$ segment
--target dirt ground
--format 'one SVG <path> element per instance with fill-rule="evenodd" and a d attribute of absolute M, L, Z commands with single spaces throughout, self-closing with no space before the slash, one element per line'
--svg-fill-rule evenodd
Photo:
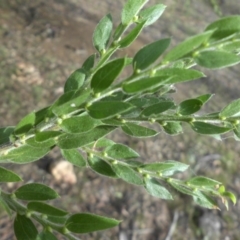
<path fill-rule="evenodd" d="M 103 15 L 110 12 L 113 16 L 115 23 L 119 22 L 120 11 L 125 0 L 87 0 L 0 0 L 0 126 L 15 125 L 24 115 L 33 110 L 37 110 L 50 104 L 63 93 L 63 85 L 66 79 L 72 71 L 80 67 L 86 57 L 94 52 L 91 39 L 94 28 Z M 73 169 L 77 178 L 76 183 L 68 181 L 63 177 L 60 182 L 49 171 L 49 165 L 62 160 L 59 152 L 55 151 L 38 162 L 26 165 L 17 166 L 13 165 L 8 166 L 22 176 L 25 182 L 38 182 L 46 184 L 57 190 L 62 197 L 54 203 L 73 213 L 86 211 L 123 220 L 119 227 L 106 231 L 80 236 L 84 240 L 137 240 L 240 240 L 240 200 L 227 211 L 222 207 L 221 211 L 204 209 L 196 206 L 190 198 L 174 192 L 175 201 L 165 201 L 149 196 L 144 190 L 121 181 L 101 177 L 87 169 Z M 229 137 L 220 141 L 200 136 L 192 132 L 186 126 L 184 134 L 174 137 L 163 134 L 151 139 L 143 140 L 131 139 L 118 131 L 111 136 L 116 141 L 128 144 L 139 152 L 143 161 L 178 160 L 191 165 L 191 170 L 178 177 L 187 178 L 196 174 L 209 176 L 223 182 L 239 199 L 240 195 L 240 161 L 239 156 L 240 144 Z M 130 56 L 145 44 L 164 37 L 172 37 L 172 46 L 184 39 L 203 30 L 207 24 L 219 18 L 217 11 L 209 0 L 164 0 L 160 2 L 168 6 L 166 11 L 158 22 L 144 31 L 133 46 L 127 51 Z M 219 110 L 232 100 L 240 97 L 239 85 L 240 67 L 236 66 L 228 69 L 211 72 L 204 70 L 208 77 L 192 83 L 177 85 L 178 91 L 175 100 L 180 101 L 188 97 L 192 97 L 206 93 L 212 93 L 216 94 L 205 110 L 210 111 Z M 14 240 L 12 221 L 0 208 L 0 240 Z M 219 8 L 223 16 L 240 13 L 240 0 L 218 0 Z M 21 184 L 9 184 L 2 186 L 10 192 Z M 150 3 L 159 2 L 151 0 Z"/>

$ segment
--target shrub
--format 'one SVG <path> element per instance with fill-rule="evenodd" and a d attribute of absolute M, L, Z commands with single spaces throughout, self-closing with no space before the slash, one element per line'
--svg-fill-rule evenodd
<path fill-rule="evenodd" d="M 212 23 L 201 33 L 187 39 L 169 51 L 170 38 L 158 40 L 143 47 L 132 57 L 115 58 L 114 53 L 131 45 L 144 28 L 158 20 L 165 8 L 163 4 L 158 4 L 144 8 L 148 0 L 128 0 L 124 6 L 121 17 L 121 22 L 114 31 L 111 14 L 104 16 L 96 27 L 93 36 L 93 43 L 97 52 L 86 59 L 81 68 L 72 73 L 65 83 L 64 92 L 52 105 L 38 111 L 33 111 L 26 116 L 14 127 L 0 128 L 0 159 L 2 163 L 9 162 L 17 164 L 24 164 L 35 161 L 42 157 L 55 147 L 59 147 L 64 158 L 75 166 L 83 168 L 87 167 L 100 174 L 112 178 L 119 178 L 129 183 L 145 188 L 149 194 L 162 199 L 172 199 L 171 189 L 175 189 L 182 193 L 192 196 L 194 201 L 203 207 L 214 209 L 219 209 L 216 199 L 220 198 L 227 208 L 229 199 L 236 204 L 236 199 L 232 192 L 226 191 L 222 183 L 204 176 L 198 176 L 185 180 L 175 178 L 174 173 L 186 171 L 189 166 L 183 163 L 171 160 L 152 163 L 143 163 L 137 160 L 139 156 L 137 152 L 125 145 L 116 143 L 105 136 L 118 128 L 131 137 L 144 138 L 155 136 L 159 133 L 153 125 L 159 126 L 166 134 L 175 135 L 183 133 L 183 125 L 189 125 L 192 130 L 200 134 L 217 137 L 229 132 L 236 140 L 240 140 L 240 99 L 235 100 L 218 112 L 199 115 L 199 111 L 211 98 L 213 94 L 203 94 L 194 98 L 184 100 L 179 104 L 174 101 L 171 95 L 175 93 L 175 84 L 190 81 L 204 77 L 204 73 L 192 68 L 197 65 L 204 68 L 215 69 L 228 67 L 239 63 L 240 37 L 240 16 L 229 16 Z M 30 183 L 22 186 L 12 193 L 1 191 L 0 200 L 5 209 L 8 213 L 15 212 L 14 229 L 17 239 L 56 239 L 54 232 L 62 233 L 67 239 L 78 239 L 74 233 L 87 233 L 117 226 L 121 221 L 88 213 L 70 214 L 45 202 L 57 198 L 58 194 L 52 189 L 42 184 L 36 183 Z M 0 167 L 0 182 L 13 182 L 22 181 L 21 177 L 6 168 Z M 124 70 L 127 66 L 132 66 L 132 72 L 126 77 L 121 77 Z M 42 224 L 43 229 L 39 234 L 32 220 Z M 22 203 L 27 200 L 27 204 Z"/>

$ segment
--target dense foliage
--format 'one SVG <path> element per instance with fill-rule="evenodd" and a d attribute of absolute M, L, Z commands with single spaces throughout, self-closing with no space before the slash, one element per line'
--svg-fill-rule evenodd
<path fill-rule="evenodd" d="M 81 168 L 88 167 L 101 175 L 113 178 L 119 178 L 129 183 L 145 188 L 147 192 L 153 196 L 164 199 L 172 199 L 171 189 L 175 189 L 182 193 L 192 196 L 194 201 L 201 206 L 212 209 L 218 209 L 216 198 L 220 198 L 227 208 L 229 198 L 234 204 L 236 200 L 234 195 L 225 189 L 221 182 L 202 176 L 198 176 L 185 180 L 175 178 L 174 173 L 186 171 L 189 166 L 181 162 L 170 160 L 153 163 L 143 163 L 137 160 L 139 156 L 137 152 L 125 145 L 116 143 L 105 136 L 118 128 L 128 135 L 138 138 L 145 138 L 157 135 L 161 130 L 167 134 L 174 135 L 183 133 L 183 125 L 189 125 L 193 131 L 202 134 L 217 137 L 230 132 L 235 139 L 240 140 L 240 99 L 235 100 L 218 112 L 200 115 L 199 111 L 211 98 L 213 94 L 206 94 L 177 103 L 173 100 L 172 96 L 175 92 L 175 84 L 182 82 L 190 81 L 204 77 L 204 73 L 192 67 L 199 65 L 204 68 L 217 69 L 231 66 L 240 63 L 240 16 L 229 16 L 212 23 L 201 33 L 189 38 L 170 50 L 167 50 L 171 42 L 170 38 L 158 40 L 143 47 L 132 57 L 114 58 L 115 52 L 131 45 L 144 28 L 158 20 L 166 7 L 161 4 L 143 8 L 148 0 L 128 0 L 124 6 L 121 16 L 121 22 L 114 31 L 111 14 L 104 16 L 94 30 L 93 37 L 93 43 L 97 53 L 89 56 L 81 67 L 71 74 L 64 85 L 64 94 L 51 105 L 43 109 L 29 113 L 15 127 L 9 126 L 0 129 L 0 162 L 5 163 L 24 164 L 38 160 L 55 147 L 59 147 L 64 158 L 74 165 Z M 57 198 L 58 194 L 52 189 L 42 184 L 36 183 L 29 183 L 22 186 L 12 193 L 1 191 L 0 202 L 9 214 L 15 211 L 14 229 L 17 240 L 34 239 L 56 239 L 54 232 L 62 233 L 67 239 L 78 239 L 74 233 L 86 233 L 110 228 L 120 224 L 117 220 L 87 213 L 72 214 L 50 205 L 45 202 Z M 13 182 L 22 181 L 21 177 L 6 168 L 0 167 L 0 182 Z M 126 78 L 121 77 L 125 68 L 132 66 L 132 73 Z M 39 233 L 32 220 L 36 221 L 42 225 L 43 230 Z M 153 125 L 159 126 L 157 131 Z M 27 201 L 26 206 L 21 201 Z"/>

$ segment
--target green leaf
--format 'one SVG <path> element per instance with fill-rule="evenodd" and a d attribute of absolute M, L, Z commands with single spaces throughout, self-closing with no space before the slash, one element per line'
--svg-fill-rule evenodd
<path fill-rule="evenodd" d="M 220 117 L 225 118 L 236 116 L 239 116 L 240 110 L 240 99 L 239 99 L 232 101 L 229 105 L 222 109 L 220 113 L 219 114 Z"/>
<path fill-rule="evenodd" d="M 56 138 L 62 134 L 62 132 L 58 131 L 42 131 L 44 132 L 39 132 L 35 134 L 35 138 L 37 142 L 41 142 L 50 141 L 48 140 L 52 139 Z"/>
<path fill-rule="evenodd" d="M 45 203 L 41 202 L 29 202 L 27 205 L 27 209 L 30 211 L 38 212 L 39 213 L 48 215 L 57 216 L 64 216 L 68 214 L 68 212 L 64 211 L 61 209 L 57 208 Z"/>
<path fill-rule="evenodd" d="M 109 139 L 106 138 L 102 138 L 98 140 L 94 145 L 95 148 L 105 148 L 111 146 L 115 144 L 115 142 Z"/>
<path fill-rule="evenodd" d="M 196 187 L 206 188 L 210 188 L 215 190 L 219 189 L 218 188 L 222 183 L 218 181 L 205 177 L 201 176 L 196 176 L 198 177 L 191 178 L 191 179 L 187 181 L 187 185 L 188 184 L 192 185 Z"/>
<path fill-rule="evenodd" d="M 57 240 L 56 236 L 52 233 L 48 231 L 45 231 L 41 232 L 38 236 L 36 240 Z"/>
<path fill-rule="evenodd" d="M 89 144 L 94 142 L 103 137 L 115 129 L 115 127 L 109 126 L 99 126 L 86 133 L 74 134 L 69 134 L 67 133 L 60 136 L 58 140 L 57 145 L 62 149 L 72 149 L 81 147 Z"/>
<path fill-rule="evenodd" d="M 221 44 L 219 47 L 219 49 L 230 52 L 234 53 L 238 53 L 240 50 L 240 40 L 233 40 L 230 42 L 228 42 L 224 44 Z"/>
<path fill-rule="evenodd" d="M 206 76 L 201 72 L 196 70 L 190 69 L 172 68 L 164 68 L 166 69 L 162 69 L 156 72 L 154 76 L 166 76 L 170 77 L 162 84 L 172 84 L 184 82 L 198 79 Z"/>
<path fill-rule="evenodd" d="M 196 122 L 198 121 L 191 123 L 191 126 L 194 131 L 201 134 L 211 135 L 218 134 L 222 134 L 227 132 L 231 130 L 233 130 L 232 129 L 228 127 L 224 127 L 211 124 L 202 122 Z"/>
<path fill-rule="evenodd" d="M 235 65 L 239 63 L 240 61 L 240 57 L 234 54 L 224 51 L 208 50 L 207 50 L 199 52 L 195 57 L 195 60 L 198 65 L 211 69 L 218 69 L 227 67 Z"/>
<path fill-rule="evenodd" d="M 125 4 L 123 8 L 121 16 L 121 20 L 123 25 L 128 25 L 133 22 L 134 19 L 142 8 L 148 1 L 149 0 L 128 0 Z"/>
<path fill-rule="evenodd" d="M 125 64 L 125 58 L 118 58 L 108 63 L 101 68 L 97 70 L 97 72 L 93 75 L 91 83 L 91 87 L 95 93 L 101 92 L 108 88 L 113 82 L 121 72 Z"/>
<path fill-rule="evenodd" d="M 145 106 L 147 104 L 148 100 L 148 99 L 140 97 L 141 98 L 138 98 L 130 99 L 128 102 L 133 105 L 139 108 L 141 108 Z"/>
<path fill-rule="evenodd" d="M 135 151 L 129 147 L 126 146 L 122 144 L 114 144 L 106 149 L 105 152 L 109 157 L 117 159 L 121 159 L 134 158 L 139 157 L 139 154 Z"/>
<path fill-rule="evenodd" d="M 84 62 L 82 66 L 83 69 L 87 72 L 88 72 L 94 67 L 94 63 L 96 55 L 97 54 L 93 54 L 89 56 Z"/>
<path fill-rule="evenodd" d="M 48 140 L 41 142 L 36 141 L 35 136 L 32 137 L 26 140 L 26 144 L 32 147 L 37 148 L 49 148 L 53 147 L 56 143 L 57 142 L 53 139 L 55 138 L 49 138 Z"/>
<path fill-rule="evenodd" d="M 35 112 L 35 126 L 39 127 L 39 125 L 41 126 L 43 121 L 44 121 L 48 118 L 53 118 L 55 116 L 52 112 L 50 107 L 52 106 L 48 106 L 48 107 L 41 109 Z"/>
<path fill-rule="evenodd" d="M 151 6 L 140 11 L 139 16 L 140 21 L 146 21 L 146 26 L 150 25 L 157 21 L 160 17 L 164 11 L 166 7 L 165 5 L 161 4 L 157 4 L 153 6 Z"/>
<path fill-rule="evenodd" d="M 64 225 L 65 224 L 68 217 L 69 216 L 64 216 L 60 217 L 56 216 L 51 216 L 49 215 L 47 219 L 47 220 L 56 224 Z"/>
<path fill-rule="evenodd" d="M 155 88 L 160 86 L 164 84 L 169 78 L 168 76 L 158 76 L 156 77 L 142 78 L 135 80 L 127 82 L 124 82 L 122 86 L 123 89 L 126 93 L 133 94 L 139 93 L 148 90 L 152 90 L 150 89 Z"/>
<path fill-rule="evenodd" d="M 124 125 L 121 120 L 117 119 L 113 119 L 115 118 L 111 119 L 106 119 L 101 121 L 103 124 L 113 126 L 120 126 Z M 125 119 L 125 115 L 123 113 L 123 115 Z"/>
<path fill-rule="evenodd" d="M 154 42 L 145 46 L 137 52 L 133 59 L 133 65 L 134 69 L 138 69 L 143 70 L 147 68 L 157 60 L 160 56 L 168 47 L 170 43 L 170 38 L 165 38 L 167 39 L 162 39 Z"/>
<path fill-rule="evenodd" d="M 174 181 L 170 181 L 169 184 L 174 188 L 180 192 L 184 194 L 190 195 L 191 196 L 195 196 L 196 194 L 192 189 L 187 187 L 187 186 L 179 184 L 179 183 Z"/>
<path fill-rule="evenodd" d="M 153 163 L 143 164 L 145 165 L 140 166 L 140 168 L 150 172 L 158 173 L 163 176 L 170 176 L 177 172 L 183 172 L 187 170 L 189 166 L 183 163 L 177 161 L 169 160 L 168 161 Z"/>
<path fill-rule="evenodd" d="M 145 27 L 145 21 L 144 21 L 140 23 L 127 34 L 123 39 L 118 42 L 119 47 L 122 48 L 128 47 L 139 35 L 144 27 Z"/>
<path fill-rule="evenodd" d="M 4 128 L 0 128 L 0 145 L 2 144 L 9 143 L 9 140 L 11 139 L 9 139 L 14 130 L 15 127 L 9 127 L 11 126 Z"/>
<path fill-rule="evenodd" d="M 102 18 L 96 27 L 93 34 L 93 44 L 96 49 L 100 52 L 106 49 L 108 43 L 111 36 L 112 29 L 113 25 L 112 22 L 112 18 L 110 14 L 107 14 L 106 16 Z"/>
<path fill-rule="evenodd" d="M 18 147 L 8 152 L 6 155 L 0 156 L 0 160 L 8 160 L 11 162 L 13 162 L 19 164 L 27 163 L 35 161 L 39 159 L 45 155 L 50 151 L 50 148 L 37 148 L 26 145 L 22 145 L 24 146 Z"/>
<path fill-rule="evenodd" d="M 203 104 L 207 103 L 214 95 L 215 94 L 205 94 L 203 95 L 202 95 L 196 98 L 196 99 L 200 100 Z"/>
<path fill-rule="evenodd" d="M 194 201 L 199 205 L 205 208 L 214 209 L 218 209 L 217 202 L 207 195 L 201 192 L 198 191 L 196 192 L 197 196 L 193 196 Z"/>
<path fill-rule="evenodd" d="M 147 178 L 144 179 L 145 187 L 145 188 L 150 195 L 163 199 L 173 199 L 171 194 L 170 193 L 165 187 L 161 186 L 159 182 L 156 180 L 152 178 L 149 179 Z"/>
<path fill-rule="evenodd" d="M 114 170 L 118 177 L 129 183 L 137 185 L 143 185 L 143 181 L 141 176 L 135 171 L 131 168 L 127 166 L 125 166 L 118 164 L 113 164 L 112 167 L 113 171 Z"/>
<path fill-rule="evenodd" d="M 170 62 L 181 58 L 194 51 L 204 43 L 206 43 L 210 37 L 214 32 L 214 30 L 210 30 L 194 36 L 187 39 L 175 47 L 165 56 L 163 61 L 168 61 Z"/>
<path fill-rule="evenodd" d="M 164 112 L 168 110 L 174 106 L 174 102 L 168 101 L 162 101 L 164 102 L 160 102 L 156 104 L 150 106 L 146 108 L 142 111 L 141 115 L 143 115 L 148 117 L 153 115 L 157 115 Z"/>
<path fill-rule="evenodd" d="M 105 161 L 99 158 L 95 157 L 89 157 L 88 160 L 89 165 L 93 171 L 94 170 L 97 173 L 101 175 L 113 178 L 119 178 L 113 170 L 110 164 L 109 164 Z"/>
<path fill-rule="evenodd" d="M 231 199 L 230 200 L 234 203 L 232 204 L 236 204 L 237 200 L 235 195 L 231 192 L 226 191 L 222 193 L 221 192 L 221 196 L 227 197 Z"/>
<path fill-rule="evenodd" d="M 25 134 L 34 126 L 35 120 L 35 114 L 36 113 L 32 112 L 31 113 L 27 115 L 23 118 L 20 121 L 17 125 L 14 130 L 15 135 L 20 135 Z"/>
<path fill-rule="evenodd" d="M 70 91 L 66 93 L 65 93 L 52 105 L 51 109 L 53 113 L 57 116 L 61 116 L 60 117 L 66 114 L 68 114 L 75 111 L 77 108 L 78 110 L 80 106 L 85 103 L 85 101 L 89 98 L 91 90 L 85 90 L 79 89 L 81 90 L 74 91 Z"/>
<path fill-rule="evenodd" d="M 22 181 L 22 178 L 15 173 L 5 168 L 1 167 L 0 168 L 0 182 L 15 182 Z"/>
<path fill-rule="evenodd" d="M 116 220 L 116 219 L 104 217 L 87 213 L 77 213 L 79 214 L 74 214 L 68 218 L 68 219 L 65 226 L 70 232 L 77 233 L 86 233 L 90 232 L 103 230 L 117 226 L 120 222 L 121 221 Z"/>
<path fill-rule="evenodd" d="M 124 124 L 126 125 L 122 126 L 122 130 L 127 134 L 131 136 L 138 137 L 138 138 L 145 137 L 150 137 L 155 136 L 159 133 L 155 131 L 155 130 L 144 127 L 133 123 L 126 123 Z"/>
<path fill-rule="evenodd" d="M 0 196 L 0 208 L 5 211 L 6 211 L 9 217 L 12 217 L 12 212 L 13 214 L 11 207 L 12 206 L 9 206 L 7 202 L 3 199 L 1 195 Z"/>
<path fill-rule="evenodd" d="M 61 152 L 64 158 L 69 162 L 76 166 L 82 168 L 80 167 L 85 167 L 86 165 L 86 161 L 81 154 L 78 149 L 71 149 L 67 150 L 65 149 L 61 149 Z"/>
<path fill-rule="evenodd" d="M 179 106 L 178 113 L 182 115 L 189 115 L 194 113 L 200 110 L 203 104 L 202 101 L 201 101 L 197 99 L 189 99 L 187 100 L 186 100 L 180 103 Z"/>
<path fill-rule="evenodd" d="M 33 240 L 37 239 L 38 232 L 35 226 L 32 221 L 28 218 L 26 216 L 17 214 L 14 221 L 14 229 L 15 235 L 17 239 L 18 240 Z"/>
<path fill-rule="evenodd" d="M 26 184 L 18 188 L 14 193 L 15 196 L 19 199 L 29 201 L 45 201 L 55 199 L 59 197 L 59 196 L 54 190 L 47 186 L 42 184 L 36 183 L 28 183 L 30 184 Z"/>
<path fill-rule="evenodd" d="M 240 16 L 238 15 L 234 16 L 228 16 L 224 18 L 218 20 L 208 25 L 205 31 L 211 30 L 215 30 L 216 31 L 212 34 L 211 39 L 212 40 L 214 41 L 220 39 L 227 37 L 235 33 L 240 32 Z"/>
<path fill-rule="evenodd" d="M 113 117 L 119 114 L 123 113 L 127 111 L 133 107 L 132 105 L 126 102 L 114 101 L 100 101 L 94 103 L 90 106 L 87 109 L 89 113 L 90 116 L 96 119 L 105 119 Z"/>
<path fill-rule="evenodd" d="M 80 116 L 74 116 L 66 119 L 62 121 L 62 122 L 60 125 L 61 129 L 65 132 L 70 133 L 82 133 L 87 132 L 97 126 L 101 124 L 101 121 L 94 119 L 88 115 L 86 114 L 84 114 Z"/>
<path fill-rule="evenodd" d="M 66 81 L 65 85 L 64 86 L 64 91 L 65 93 L 73 90 L 77 90 L 81 88 L 84 82 L 85 78 L 85 72 L 82 68 L 78 69 L 71 74 Z"/>
<path fill-rule="evenodd" d="M 177 135 L 183 133 L 182 126 L 180 122 L 168 122 L 166 123 L 162 126 L 165 132 L 170 135 Z"/>
<path fill-rule="evenodd" d="M 236 140 L 239 141 L 240 139 L 240 124 L 236 124 L 238 125 L 234 125 L 234 130 L 233 128 L 234 135 Z"/>

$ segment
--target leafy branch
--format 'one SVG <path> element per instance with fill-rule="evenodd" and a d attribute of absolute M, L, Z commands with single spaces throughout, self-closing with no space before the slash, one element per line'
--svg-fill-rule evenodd
<path fill-rule="evenodd" d="M 93 44 L 97 52 L 86 59 L 81 68 L 72 73 L 65 83 L 64 92 L 52 105 L 38 111 L 29 113 L 14 127 L 0 128 L 0 159 L 2 163 L 9 162 L 17 164 L 23 164 L 35 161 L 42 157 L 55 147 L 59 147 L 64 158 L 77 167 L 88 167 L 99 174 L 109 177 L 121 179 L 129 183 L 144 187 L 149 194 L 164 199 L 172 199 L 171 189 L 175 189 L 182 193 L 192 196 L 196 203 L 206 208 L 219 209 L 216 199 L 220 198 L 227 208 L 229 199 L 236 204 L 236 199 L 233 194 L 225 189 L 221 182 L 202 176 L 193 177 L 187 180 L 176 179 L 173 175 L 178 172 L 183 172 L 188 169 L 188 165 L 172 160 L 153 163 L 142 163 L 135 159 L 140 156 L 132 148 L 107 139 L 106 135 L 119 128 L 128 135 L 138 138 L 145 138 L 157 135 L 161 132 L 151 128 L 152 124 L 160 126 L 163 132 L 172 135 L 183 133 L 183 124 L 188 124 L 196 133 L 218 137 L 226 133 L 231 133 L 236 140 L 240 140 L 240 99 L 235 100 L 218 112 L 200 115 L 199 111 L 212 98 L 213 94 L 205 94 L 176 103 L 171 96 L 175 93 L 175 84 L 194 80 L 204 77 L 204 73 L 192 68 L 196 66 L 212 69 L 217 69 L 232 66 L 240 62 L 240 16 L 232 16 L 220 19 L 208 26 L 204 32 L 189 38 L 173 48 L 160 58 L 170 45 L 171 39 L 167 38 L 158 40 L 143 47 L 132 57 L 114 58 L 114 53 L 132 44 L 144 28 L 158 20 L 166 7 L 161 4 L 143 8 L 148 0 L 127 0 L 121 15 L 121 22 L 114 31 L 111 14 L 104 16 L 97 26 L 93 34 Z M 43 202 L 59 197 L 57 193 L 48 187 L 41 184 L 33 183 L 24 185 L 11 194 L 2 191 L 0 198 L 2 204 L 8 213 L 15 212 L 14 230 L 17 239 L 57 239 L 51 231 L 60 233 L 69 239 L 78 239 L 73 233 L 84 233 L 101 230 L 116 226 L 120 222 L 116 220 L 87 213 L 71 214 Z M 15 182 L 23 180 L 11 171 L 0 167 L 0 182 Z M 128 65 L 132 65 L 132 73 L 126 78 L 120 77 L 123 71 Z M 31 219 L 43 225 L 43 231 L 39 234 Z M 21 203 L 22 199 L 28 202 L 26 206 Z M 150 123 L 147 128 L 146 123 Z"/>

